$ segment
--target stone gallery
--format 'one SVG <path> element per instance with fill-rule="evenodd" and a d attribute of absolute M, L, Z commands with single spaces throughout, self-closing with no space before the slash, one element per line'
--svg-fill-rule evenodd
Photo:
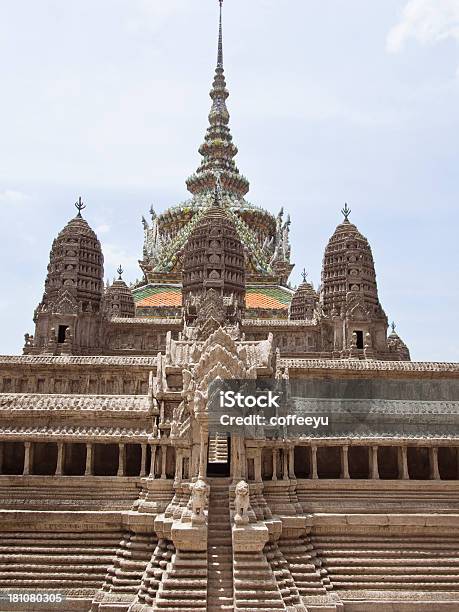
<path fill-rule="evenodd" d="M 57 235 L 51 247 L 43 297 L 34 312 L 34 334 L 26 334 L 23 356 L 0 356 L 0 483 L 1 487 L 0 610 L 131 611 L 201 611 L 406 612 L 459 611 L 459 439 L 454 417 L 458 410 L 449 390 L 459 379 L 458 363 L 415 363 L 379 301 L 372 250 L 346 204 L 324 252 L 320 289 L 314 288 L 305 275 L 295 291 L 288 285 L 291 272 L 290 217 L 282 210 L 276 215 L 245 200 L 250 184 L 235 165 L 237 151 L 229 129 L 220 8 L 218 59 L 210 95 L 212 102 L 198 170 L 185 181 L 191 198 L 142 220 L 145 237 L 141 262 L 142 281 L 129 286 L 120 267 L 117 280 L 105 286 L 102 245 L 87 221 L 84 201 L 77 200 L 77 213 Z M 298 436 L 259 430 L 252 436 L 209 432 L 209 384 L 218 380 L 294 382 L 298 380 L 423 386 L 433 391 L 427 401 L 415 405 L 422 427 L 401 427 L 388 434 L 364 428 L 346 436 L 309 430 Z M 385 413 L 395 422 L 414 403 L 388 396 L 382 400 Z"/>

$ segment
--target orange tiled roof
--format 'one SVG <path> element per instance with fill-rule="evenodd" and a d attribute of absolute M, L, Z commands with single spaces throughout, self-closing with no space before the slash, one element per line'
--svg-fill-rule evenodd
<path fill-rule="evenodd" d="M 261 287 L 253 286 L 246 289 L 246 309 L 287 310 L 292 298 L 292 293 L 286 289 L 278 286 L 266 287 Z M 141 289 L 134 291 L 134 300 L 138 308 L 153 307 L 180 307 L 182 304 L 181 287 L 175 286 L 149 285 Z"/>
<path fill-rule="evenodd" d="M 145 307 L 180 307 L 182 303 L 181 289 L 179 287 L 163 286 L 152 286 L 150 285 L 134 293 L 135 306 L 140 308 Z"/>
<path fill-rule="evenodd" d="M 248 287 L 246 291 L 246 309 L 260 309 L 287 310 L 292 297 L 290 292 L 280 287 Z"/>

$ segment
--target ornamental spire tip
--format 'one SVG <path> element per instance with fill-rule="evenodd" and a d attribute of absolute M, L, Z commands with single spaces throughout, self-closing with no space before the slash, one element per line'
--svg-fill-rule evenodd
<path fill-rule="evenodd" d="M 343 215 L 345 219 L 344 218 L 344 222 L 349 222 L 349 217 L 351 213 L 352 212 L 347 203 L 345 203 L 345 205 L 341 212 Z"/>
<path fill-rule="evenodd" d="M 86 208 L 86 206 L 82 201 L 81 195 L 78 200 L 75 204 L 75 208 L 76 207 L 78 211 L 77 218 L 82 218 L 81 211 Z"/>

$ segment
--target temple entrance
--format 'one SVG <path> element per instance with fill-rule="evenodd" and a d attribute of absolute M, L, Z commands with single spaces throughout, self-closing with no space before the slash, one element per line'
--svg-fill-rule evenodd
<path fill-rule="evenodd" d="M 228 477 L 230 474 L 231 450 L 231 438 L 217 434 L 216 434 L 212 436 L 209 436 L 208 445 L 207 472 L 207 476 L 212 477 Z"/>

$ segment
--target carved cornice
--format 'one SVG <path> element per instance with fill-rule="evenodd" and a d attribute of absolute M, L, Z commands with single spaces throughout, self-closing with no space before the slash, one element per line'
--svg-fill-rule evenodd
<path fill-rule="evenodd" d="M 41 365 L 76 366 L 80 365 L 97 367 L 98 366 L 133 366 L 156 367 L 156 357 L 146 356 L 62 356 L 40 355 L 6 356 L 0 356 L 0 367 L 3 365 Z"/>
<path fill-rule="evenodd" d="M 367 371 L 417 372 L 442 372 L 455 374 L 459 375 L 459 363 L 451 362 L 414 362 L 392 361 L 362 360 L 350 360 L 287 358 L 280 358 L 280 366 L 289 368 L 289 370 L 320 370 Z"/>
<path fill-rule="evenodd" d="M 122 413 L 126 416 L 133 413 L 145 414 L 149 412 L 149 400 L 147 396 L 142 396 L 72 395 L 12 393 L 0 394 L 0 412 L 4 412 L 29 411 L 35 413 L 42 411 L 46 413 L 53 411 L 72 411 L 77 413 L 94 412 L 104 412 L 108 413 L 115 412 Z"/>

